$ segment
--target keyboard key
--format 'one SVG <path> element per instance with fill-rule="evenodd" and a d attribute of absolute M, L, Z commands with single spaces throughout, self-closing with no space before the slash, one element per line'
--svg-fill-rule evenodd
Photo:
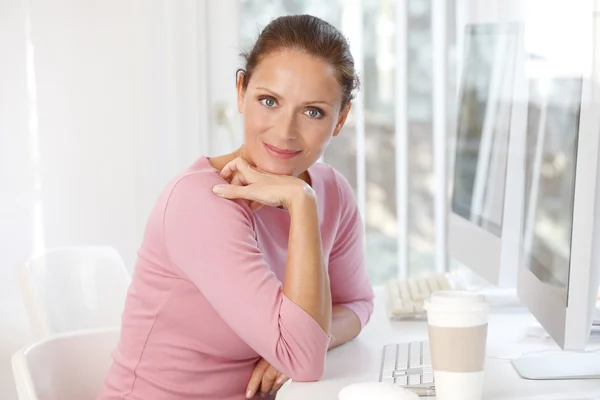
<path fill-rule="evenodd" d="M 430 385 L 434 384 L 434 376 L 430 362 L 426 362 L 426 358 L 430 353 L 428 341 L 416 342 L 393 344 L 386 345 L 382 350 L 382 357 L 383 357 L 380 374 L 380 381 L 386 383 L 394 383 L 400 385 L 420 385 L 424 383 Z M 394 368 L 389 367 L 394 366 Z"/>
<path fill-rule="evenodd" d="M 408 384 L 411 385 L 417 385 L 421 383 L 421 375 L 410 375 L 408 378 Z"/>
<path fill-rule="evenodd" d="M 419 286 L 421 294 L 421 299 L 424 300 L 428 299 L 431 293 L 428 282 L 426 278 L 422 279 L 419 279 L 417 282 Z"/>
<path fill-rule="evenodd" d="M 439 285 L 438 279 L 436 275 L 431 275 L 427 278 L 427 282 L 431 293 L 441 290 L 440 283 Z"/>
<path fill-rule="evenodd" d="M 410 357 L 409 366 L 410 368 L 414 368 L 422 365 L 421 360 L 421 346 L 420 342 L 414 342 L 410 343 L 411 348 L 410 351 Z"/>
<path fill-rule="evenodd" d="M 385 284 L 388 314 L 389 318 L 394 319 L 405 319 L 419 317 L 425 315 L 424 302 L 430 297 L 431 293 L 441 290 L 456 290 L 453 287 L 455 284 L 454 280 L 450 280 L 449 275 L 441 273 L 434 273 L 421 278 L 405 279 L 398 280 L 398 279 L 389 280 Z"/>
<path fill-rule="evenodd" d="M 384 372 L 388 372 L 392 373 L 396 368 L 397 349 L 397 345 L 393 344 L 391 345 L 387 345 L 384 347 L 383 362 L 382 368 Z"/>
<path fill-rule="evenodd" d="M 391 380 L 393 381 L 394 376 L 394 372 L 392 371 L 382 371 L 381 374 L 381 379 L 384 380 Z"/>
<path fill-rule="evenodd" d="M 391 310 L 391 314 L 397 318 L 405 318 L 408 316 L 413 316 L 415 311 L 415 306 L 413 303 L 407 302 L 395 302 L 393 305 Z"/>
<path fill-rule="evenodd" d="M 411 293 L 409 287 L 409 285 L 407 281 L 402 280 L 397 282 L 397 286 L 399 294 L 399 297 L 403 299 L 404 300 L 408 300 L 412 299 Z"/>
<path fill-rule="evenodd" d="M 398 349 L 396 361 L 396 370 L 404 370 L 408 368 L 409 367 L 408 363 L 409 359 L 408 360 L 409 353 L 408 344 L 405 343 L 403 344 L 398 345 Z"/>
<path fill-rule="evenodd" d="M 422 350 L 423 358 L 430 358 L 430 346 L 428 341 L 424 341 L 423 343 L 422 341 Z"/>
<path fill-rule="evenodd" d="M 434 381 L 434 376 L 433 372 L 429 373 L 425 373 L 422 375 L 422 379 L 423 383 L 430 383 Z"/>
<path fill-rule="evenodd" d="M 408 383 L 408 377 L 405 375 L 401 375 L 403 376 L 396 376 L 394 382 L 394 383 L 406 386 Z"/>
<path fill-rule="evenodd" d="M 422 300 L 420 288 L 416 280 L 410 280 L 409 279 L 408 284 L 410 291 L 411 296 L 413 300 Z"/>
<path fill-rule="evenodd" d="M 441 274 L 439 275 L 437 275 L 437 279 L 440 286 L 441 290 L 453 290 L 453 289 L 450 283 L 445 275 Z"/>

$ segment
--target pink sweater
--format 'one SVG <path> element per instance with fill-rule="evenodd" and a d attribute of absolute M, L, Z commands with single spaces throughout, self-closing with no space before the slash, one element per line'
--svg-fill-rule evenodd
<path fill-rule="evenodd" d="M 254 367 L 261 356 L 292 379 L 298 381 L 314 381 L 322 377 L 329 338 L 313 318 L 283 294 L 282 285 L 284 279 L 290 217 L 285 210 L 265 206 L 253 215 L 244 202 L 221 199 L 212 193 L 213 185 L 225 182 L 204 156 L 171 182 L 161 195 L 149 218 L 123 314 L 121 336 L 99 400 L 175 400 L 192 399 L 245 400 L 245 390 Z M 308 169 L 317 198 L 324 253 L 327 261 L 333 303 L 346 306 L 358 316 L 363 327 L 371 316 L 373 293 L 365 270 L 361 221 L 350 185 L 340 174 L 325 164 L 317 164 Z"/>

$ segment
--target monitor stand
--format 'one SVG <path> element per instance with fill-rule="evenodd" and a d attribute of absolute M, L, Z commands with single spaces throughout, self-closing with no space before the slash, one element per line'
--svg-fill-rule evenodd
<path fill-rule="evenodd" d="M 578 379 L 600 379 L 600 349 L 596 351 L 582 352 L 556 351 L 542 351 L 528 354 L 512 360 L 512 364 L 522 378 L 534 380 L 555 380 Z M 600 309 L 596 309 L 592 326 L 592 334 L 598 335 L 600 324 Z"/>
<path fill-rule="evenodd" d="M 592 352 L 540 351 L 542 352 L 526 355 L 511 361 L 513 365 L 522 378 L 536 380 L 554 380 L 577 379 L 600 379 L 600 351 Z"/>

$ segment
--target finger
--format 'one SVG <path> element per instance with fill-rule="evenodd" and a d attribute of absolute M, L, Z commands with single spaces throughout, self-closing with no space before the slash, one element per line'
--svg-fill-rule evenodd
<path fill-rule="evenodd" d="M 231 161 L 226 164 L 222 169 L 220 174 L 224 179 L 228 179 L 229 178 L 235 173 L 239 171 L 244 168 L 245 164 L 247 164 L 247 163 L 243 158 L 239 157 L 237 157 Z"/>
<path fill-rule="evenodd" d="M 237 178 L 241 184 L 241 185 L 245 186 L 250 184 L 249 180 L 246 177 L 246 176 L 241 173 L 237 172 L 239 173 L 236 173 Z"/>
<path fill-rule="evenodd" d="M 278 373 L 278 372 L 274 367 L 270 366 L 269 366 L 262 376 L 261 392 L 265 394 L 266 395 L 271 393 L 273 386 L 275 383 Z"/>
<path fill-rule="evenodd" d="M 244 200 L 249 207 L 251 212 L 254 213 L 264 206 L 257 193 L 257 191 L 261 190 L 254 185 L 248 186 L 240 186 L 232 184 L 221 184 L 213 186 L 213 192 L 219 197 L 232 200 L 239 199 Z"/>
<path fill-rule="evenodd" d="M 248 186 L 241 186 L 229 184 L 220 184 L 213 186 L 213 192 L 220 197 L 228 199 L 235 199 L 256 200 L 255 196 L 252 189 Z"/>
<path fill-rule="evenodd" d="M 222 168 L 220 172 L 220 176 L 224 179 L 229 180 L 237 170 L 237 166 L 236 162 L 237 158 L 229 162 Z"/>
<path fill-rule="evenodd" d="M 239 186 L 244 186 L 246 185 L 245 180 L 241 174 L 236 172 L 231 179 L 231 184 Z"/>
<path fill-rule="evenodd" d="M 246 398 L 251 399 L 257 392 L 262 382 L 262 378 L 265 371 L 270 365 L 265 361 L 264 363 L 262 358 L 258 363 L 254 369 L 249 382 L 247 386 L 246 393 Z"/>
<path fill-rule="evenodd" d="M 249 182 L 255 177 L 257 172 L 256 169 L 250 166 L 247 161 L 240 157 L 238 157 L 225 165 L 221 171 L 221 178 L 228 179 L 236 173 L 239 173 Z"/>
<path fill-rule="evenodd" d="M 242 175 L 238 172 L 236 172 L 231 180 L 231 184 L 233 185 L 242 186 L 246 186 L 246 182 Z M 262 204 L 249 200 L 245 200 L 245 201 L 248 205 L 250 208 L 252 213 L 256 212 L 256 211 L 262 207 Z"/>
<path fill-rule="evenodd" d="M 289 380 L 289 378 L 285 375 L 280 372 L 281 373 L 278 373 L 277 377 L 272 389 L 271 390 L 271 394 L 273 394 L 277 392 L 282 386 L 285 382 Z"/>

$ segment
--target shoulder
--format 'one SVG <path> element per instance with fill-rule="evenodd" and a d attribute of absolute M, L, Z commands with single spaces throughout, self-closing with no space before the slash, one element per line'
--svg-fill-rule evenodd
<path fill-rule="evenodd" d="M 208 170 L 201 170 L 197 171 L 187 171 L 173 178 L 169 185 L 167 186 L 166 191 L 170 194 L 182 192 L 188 192 L 198 194 L 212 193 L 212 187 L 215 185 L 225 183 L 225 181 L 220 177 L 218 173 Z"/>
<path fill-rule="evenodd" d="M 347 178 L 340 172 L 328 164 L 320 162 L 312 166 L 310 170 L 311 177 L 313 179 L 315 186 L 319 186 L 316 189 L 318 195 L 321 194 L 327 199 L 327 203 L 334 200 L 338 207 L 341 206 L 354 207 L 356 204 L 356 199 L 354 191 Z"/>
<path fill-rule="evenodd" d="M 212 190 L 215 185 L 228 183 L 220 176 L 218 171 L 209 166 L 200 166 L 194 165 L 171 180 L 162 193 L 159 203 L 164 214 L 171 213 L 194 215 L 205 215 L 208 217 L 226 217 L 233 214 L 241 215 L 245 217 L 251 216 L 249 207 L 245 202 L 223 199 L 215 195 Z"/>

